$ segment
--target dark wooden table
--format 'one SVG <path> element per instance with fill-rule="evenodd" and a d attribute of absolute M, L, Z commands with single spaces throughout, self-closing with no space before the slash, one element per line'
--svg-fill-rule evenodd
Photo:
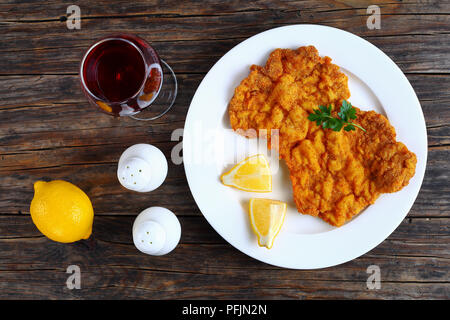
<path fill-rule="evenodd" d="M 449 232 L 450 210 L 449 160 L 450 156 L 450 2 L 437 0 L 373 1 L 143 1 L 76 1 L 81 10 L 81 30 L 67 30 L 66 9 L 73 1 L 16 1 L 2 0 L 0 7 L 0 298 L 101 299 L 252 298 L 256 299 L 369 298 L 431 299 L 450 298 L 450 241 Z M 172 130 L 183 127 L 190 101 L 201 80 L 214 63 L 231 48 L 250 36 L 273 27 L 304 23 L 329 25 L 355 33 L 379 47 L 396 62 L 409 79 L 421 102 L 427 125 L 429 149 L 426 176 L 420 193 L 411 211 L 395 232 L 379 246 L 359 258 L 339 266 L 320 270 L 304 271 L 280 269 L 249 258 L 224 241 L 206 222 L 194 201 L 188 187 L 183 166 L 170 163 L 168 177 L 162 187 L 149 194 L 126 192 L 118 183 L 116 173 L 117 160 L 125 148 L 136 143 L 151 143 L 162 149 L 168 158 L 177 141 L 171 141 Z M 97 39 L 118 30 L 136 34 L 151 42 L 163 58 L 171 64 L 178 76 L 180 90 L 174 109 L 160 120 L 148 123 L 110 117 L 89 106 L 80 89 L 78 81 L 78 66 L 84 51 Z M 95 210 L 94 231 L 90 240 L 69 244 L 53 243 L 37 231 L 29 216 L 29 204 L 33 196 L 33 182 L 39 179 L 65 179 L 81 187 L 91 197 Z M 164 206 L 174 211 L 182 223 L 182 239 L 176 250 L 167 256 L 153 257 L 139 253 L 132 244 L 131 227 L 137 213 L 152 205 Z M 377 264 L 381 270 L 381 290 L 369 290 L 366 285 L 368 265 Z M 381 29 L 369 30 L 366 25 L 368 6 L 373 4 L 381 7 Z M 81 270 L 81 290 L 66 288 L 68 265 L 79 265 Z"/>

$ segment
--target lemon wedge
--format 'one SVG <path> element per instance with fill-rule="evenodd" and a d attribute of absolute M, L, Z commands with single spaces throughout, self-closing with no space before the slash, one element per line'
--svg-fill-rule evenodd
<path fill-rule="evenodd" d="M 221 180 L 224 185 L 234 187 L 241 190 L 251 192 L 272 192 L 272 178 L 270 169 L 267 159 L 261 154 L 249 157 L 235 165 L 232 169 L 221 176 Z"/>
<path fill-rule="evenodd" d="M 251 198 L 249 204 L 249 210 L 250 222 L 253 230 L 257 236 L 259 246 L 263 246 L 269 249 L 272 248 L 274 240 L 278 234 L 285 219 L 287 206 L 286 203 L 276 200 Z"/>

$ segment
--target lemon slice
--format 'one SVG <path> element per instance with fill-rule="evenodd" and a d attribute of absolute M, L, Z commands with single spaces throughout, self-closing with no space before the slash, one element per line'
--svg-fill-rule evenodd
<path fill-rule="evenodd" d="M 255 192 L 272 192 L 272 178 L 269 165 L 264 155 L 259 154 L 254 156 L 249 157 L 235 165 L 232 169 L 221 176 L 221 180 L 224 185 L 234 187 L 244 191 Z"/>
<path fill-rule="evenodd" d="M 276 200 L 251 198 L 249 204 L 249 213 L 251 225 L 253 230 L 257 236 L 259 246 L 264 246 L 271 250 L 274 241 L 280 230 L 285 218 L 287 206 L 286 203 Z"/>

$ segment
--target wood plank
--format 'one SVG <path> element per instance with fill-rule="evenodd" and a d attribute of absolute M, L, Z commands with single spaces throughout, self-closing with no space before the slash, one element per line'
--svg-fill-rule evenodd
<path fill-rule="evenodd" d="M 450 251 L 445 249 L 445 243 L 450 241 L 450 217 L 419 217 L 407 216 L 395 231 L 387 240 L 391 244 L 395 242 L 407 241 L 407 245 L 399 249 L 408 251 L 395 251 L 395 248 L 390 248 L 391 252 L 385 251 L 390 245 L 383 245 L 384 250 L 376 250 L 377 253 L 382 253 L 386 255 L 391 255 L 396 252 L 403 255 L 411 254 L 415 251 L 406 248 L 417 245 L 428 245 L 433 251 L 425 252 L 423 248 L 416 252 L 419 256 L 426 256 L 433 255 L 440 256 L 444 258 L 450 258 Z M 136 212 L 128 216 L 104 215 L 95 215 L 93 237 L 97 241 L 109 242 L 133 245 L 131 231 L 132 225 L 136 216 L 140 212 Z M 184 216 L 176 212 L 182 226 L 182 236 L 180 242 L 182 244 L 227 244 L 213 229 L 202 216 Z M 2 211 L 0 214 L 0 240 L 35 238 L 41 238 L 45 237 L 36 229 L 28 213 L 24 213 L 19 215 L 7 215 Z M 431 244 L 437 245 L 434 248 Z M 84 241 L 88 244 L 90 241 Z M 441 244 L 438 242 L 445 242 Z"/>
<path fill-rule="evenodd" d="M 81 91 L 77 75 L 41 75 L 39 76 L 20 76 L 0 77 L 0 132 L 3 136 L 7 133 L 14 135 L 27 132 L 61 130 L 83 129 L 104 128 L 122 126 L 150 126 L 123 117 L 120 121 L 112 117 L 100 113 L 89 106 Z M 421 75 L 409 74 L 408 78 L 416 92 L 421 103 L 427 125 L 431 127 L 442 126 L 450 124 L 450 114 L 448 110 L 450 99 L 450 76 L 444 75 Z M 191 100 L 197 87 L 203 78 L 204 74 L 178 74 L 180 89 L 175 106 L 165 117 L 151 124 L 169 123 L 176 121 L 184 121 Z M 77 122 L 72 121 L 75 116 Z M 15 123 L 21 122 L 20 126 Z M 37 96 L 35 92 L 41 93 Z"/>
<path fill-rule="evenodd" d="M 428 139 L 428 143 L 429 147 L 440 147 L 449 146 L 450 144 L 450 126 L 440 126 L 436 127 L 430 127 L 427 129 Z"/>
<path fill-rule="evenodd" d="M 173 109 L 162 118 L 149 124 L 145 122 L 139 122 L 129 118 L 118 119 L 101 113 L 95 108 L 91 107 L 81 91 L 78 75 L 50 76 L 32 76 L 0 77 L 0 112 L 3 117 L 0 121 L 1 143 L 4 151 L 19 141 L 14 141 L 19 133 L 41 132 L 81 131 L 76 135 L 88 139 L 91 133 L 99 139 L 99 144 L 106 139 L 101 132 L 81 132 L 82 130 L 105 129 L 119 130 L 114 133 L 110 132 L 111 135 L 116 136 L 121 134 L 120 129 L 132 127 L 139 128 L 148 134 L 158 134 L 156 127 L 172 126 L 165 133 L 169 133 L 175 128 L 184 127 L 184 120 L 192 97 L 203 76 L 195 75 L 178 75 L 179 93 Z M 74 139 L 74 132 L 66 134 L 67 139 Z M 126 141 L 126 137 L 122 133 L 122 138 Z M 96 143 L 92 140 L 90 144 Z M 28 89 L 32 86 L 33 90 Z"/>
<path fill-rule="evenodd" d="M 61 34 L 54 35 L 55 38 L 49 38 L 50 43 L 42 44 L 46 47 L 29 49 L 10 47 L 0 48 L 0 75 L 23 74 L 74 74 L 78 73 L 79 64 L 84 53 L 93 41 L 80 39 L 75 43 L 67 43 L 73 41 L 73 37 L 67 37 L 66 31 L 60 30 Z M 381 49 L 399 65 L 403 72 L 410 73 L 447 73 L 450 68 L 449 54 L 450 48 L 450 34 L 438 34 L 434 35 L 418 35 L 379 37 L 366 37 L 366 39 Z M 154 42 L 153 45 L 160 55 L 172 66 L 176 73 L 205 73 L 230 49 L 246 38 L 237 39 L 177 41 Z M 140 35 L 146 39 L 154 39 L 151 31 Z M 30 33 L 24 28 L 24 36 L 31 37 Z M 299 38 L 299 46 L 310 44 L 302 42 Z M 37 33 L 34 38 L 40 38 Z"/>
<path fill-rule="evenodd" d="M 79 186 L 89 195 L 98 214 L 133 215 L 154 203 L 168 208 L 185 215 L 198 215 L 199 211 L 191 195 L 186 180 L 183 166 L 173 164 L 170 160 L 168 177 L 163 185 L 153 192 L 144 194 L 127 191 L 121 187 L 117 180 L 116 174 L 118 157 L 127 146 L 118 146 L 110 145 L 102 148 L 98 147 L 90 147 L 67 149 L 58 149 L 52 152 L 31 152 L 26 160 L 27 154 L 20 153 L 15 161 L 14 155 L 2 155 L 3 160 L 12 163 L 20 160 L 20 164 L 23 168 L 0 170 L 0 177 L 2 181 L 0 188 L 0 207 L 6 213 L 13 214 L 28 212 L 29 204 L 33 196 L 33 183 L 38 180 L 50 180 L 61 179 L 69 181 Z M 409 214 L 413 216 L 442 216 L 447 217 L 450 210 L 450 204 L 449 165 L 450 149 L 437 149 L 429 150 L 428 159 L 428 166 L 420 192 Z M 155 143 L 166 155 L 169 159 L 171 144 L 167 143 Z"/>
<path fill-rule="evenodd" d="M 0 298 L 20 296 L 35 297 L 92 298 L 101 294 L 105 298 L 125 296 L 137 298 L 202 297 L 218 297 L 239 298 L 245 295 L 262 298 L 275 292 L 277 296 L 301 298 L 320 298 L 345 296 L 373 298 L 398 294 L 397 298 L 443 298 L 449 295 L 449 219 L 430 219 L 424 218 L 406 219 L 389 238 L 366 255 L 345 264 L 327 269 L 298 271 L 278 268 L 253 260 L 224 242 L 207 223 L 203 217 L 180 217 L 183 230 L 181 244 L 169 256 L 151 257 L 140 253 L 133 247 L 130 230 L 134 217 L 96 217 L 94 223 L 94 234 L 90 240 L 69 244 L 59 244 L 40 236 L 28 216 L 0 216 L 0 249 L 3 253 L 0 268 Z M 68 276 L 65 271 L 70 264 L 80 265 L 82 275 L 82 291 L 68 291 L 64 284 Z M 367 266 L 377 264 L 381 268 L 382 289 L 373 291 L 366 289 Z M 345 285 L 345 294 L 341 291 Z"/>
<path fill-rule="evenodd" d="M 93 236 L 88 240 L 70 244 L 61 244 L 49 240 L 36 231 L 29 216 L 0 216 L 2 222 L 2 234 L 7 230 L 13 230 L 12 234 L 5 237 L 0 237 L 0 244 L 3 254 L 0 270 L 5 271 L 24 269 L 36 270 L 45 268 L 57 269 L 72 261 L 81 265 L 94 267 L 119 265 L 129 268 L 140 266 L 149 270 L 213 274 L 218 273 L 239 273 L 235 268 L 240 269 L 242 275 L 253 269 L 267 270 L 272 275 L 289 276 L 297 272 L 264 264 L 243 254 L 228 244 L 209 226 L 204 218 L 196 217 L 180 217 L 182 228 L 182 238 L 178 248 L 166 257 L 151 257 L 138 252 L 132 243 L 131 228 L 134 217 L 95 217 Z M 414 218 L 405 220 L 391 236 L 376 248 L 359 258 L 339 266 L 330 269 L 300 271 L 299 277 L 306 279 L 350 281 L 366 279 L 366 274 L 355 275 L 355 271 L 364 271 L 371 264 L 378 264 L 383 271 L 384 281 L 448 282 L 450 260 L 448 218 Z M 15 249 L 21 246 L 29 249 L 19 254 Z M 417 260 L 416 268 L 412 271 L 409 264 Z M 194 261 L 189 262 L 190 257 L 199 257 Z M 427 273 L 427 268 L 434 271 Z M 343 271 L 336 275 L 336 270 Z M 42 248 L 46 249 L 44 254 Z"/>
<path fill-rule="evenodd" d="M 403 35 L 421 35 L 448 34 L 449 28 L 450 15 L 440 13 L 423 15 L 417 14 L 397 14 L 391 13 L 382 15 L 382 28 L 377 30 L 369 30 L 366 25 L 367 16 L 364 9 L 350 10 L 314 12 L 302 12 L 298 10 L 277 10 L 243 11 L 234 12 L 224 15 L 213 15 L 201 16 L 189 15 L 177 17 L 153 16 L 126 16 L 119 19 L 84 19 L 80 30 L 68 30 L 64 21 L 45 21 L 37 23 L 3 22 L 0 26 L 5 39 L 0 44 L 0 50 L 5 51 L 37 50 L 35 54 L 39 54 L 39 49 L 64 47 L 73 48 L 85 48 L 97 39 L 116 31 L 132 33 L 142 36 L 150 42 L 182 41 L 185 45 L 186 41 L 237 39 L 243 39 L 271 28 L 285 25 L 311 23 L 331 26 L 346 30 L 364 37 Z"/>
<path fill-rule="evenodd" d="M 304 1 L 274 1 L 270 2 L 262 0 L 242 2 L 237 0 L 227 1 L 210 0 L 199 2 L 194 1 L 181 3 L 175 0 L 158 1 L 138 0 L 131 3 L 127 1 L 114 1 L 114 3 L 104 0 L 97 1 L 95 7 L 88 0 L 81 0 L 76 3 L 81 9 L 82 15 L 87 18 L 144 15 L 177 17 L 188 15 L 197 15 L 201 16 L 214 15 L 225 15 L 237 12 L 249 12 L 269 10 L 285 11 L 290 10 L 308 13 L 313 12 L 333 12 L 357 10 L 362 12 L 370 5 L 376 4 L 381 7 L 383 14 L 411 14 L 450 13 L 450 5 L 447 1 L 429 0 L 425 1 L 415 0 L 394 2 L 390 0 L 379 0 L 374 2 L 369 0 L 319 1 L 308 0 Z M 43 4 L 38 1 L 32 2 L 25 0 L 7 0 L 0 3 L 0 19 L 10 21 L 19 21 L 60 20 L 60 16 L 66 16 L 66 9 L 69 4 L 56 1 L 47 1 L 44 6 L 46 10 L 43 10 Z"/>
<path fill-rule="evenodd" d="M 87 164 L 75 163 L 71 165 L 62 165 L 34 170 L 19 170 L 15 172 L 7 171 L 0 175 L 2 182 L 0 189 L 0 207 L 7 213 L 16 214 L 20 212 L 24 213 L 28 212 L 30 203 L 33 197 L 33 182 L 39 180 L 51 180 L 60 179 L 72 182 L 78 186 L 88 194 L 97 213 L 134 215 L 147 207 L 154 205 L 164 206 L 180 214 L 187 215 L 198 215 L 199 211 L 190 193 L 184 174 L 184 168 L 180 165 L 174 165 L 169 161 L 169 173 L 163 185 L 151 193 L 138 193 L 126 190 L 117 181 L 117 161 L 120 154 L 125 148 L 118 148 L 113 152 L 117 153 L 113 163 L 97 164 Z M 162 148 L 162 152 L 167 152 L 167 146 L 155 145 Z"/>
<path fill-rule="evenodd" d="M 387 299 L 448 299 L 449 284 L 421 283 L 383 283 L 381 290 L 368 290 L 364 281 L 345 283 L 345 291 L 342 287 L 342 281 L 313 281 L 293 279 L 284 280 L 280 285 L 273 285 L 267 284 L 263 281 L 257 282 L 251 277 L 231 275 L 225 277 L 220 275 L 205 275 L 179 274 L 117 268 L 112 269 L 106 268 L 102 274 L 96 270 L 90 270 L 83 273 L 81 290 L 68 290 L 65 285 L 68 275 L 63 270 L 35 271 L 25 272 L 21 271 L 4 273 L 0 277 L 0 298 L 5 299 L 100 299 L 155 299 L 250 299 L 315 299 L 378 299 L 382 298 Z M 162 279 L 172 279 L 167 281 Z M 128 279 L 122 281 L 118 279 Z"/>
<path fill-rule="evenodd" d="M 268 281 L 257 281 L 252 275 L 194 275 L 189 273 L 177 274 L 170 272 L 158 272 L 142 269 L 137 270 L 118 267 L 110 268 L 106 267 L 82 272 L 81 290 L 67 290 L 65 283 L 69 275 L 64 270 L 22 271 L 7 272 L 0 274 L 0 298 L 5 299 L 131 299 L 247 299 L 309 299 L 388 299 L 448 299 L 449 289 L 448 283 L 441 284 L 431 283 L 417 283 L 383 282 L 380 290 L 367 290 L 365 281 L 345 282 L 345 290 L 341 281 L 315 281 L 290 278 L 283 281 L 276 280 Z"/>
<path fill-rule="evenodd" d="M 427 126 L 432 127 L 442 126 L 450 124 L 450 113 L 448 108 L 450 101 L 450 77 L 446 75 L 435 75 L 431 76 L 419 75 L 407 75 L 407 77 L 414 89 L 420 101 L 425 118 Z"/>
<path fill-rule="evenodd" d="M 55 152 L 59 149 L 65 149 L 91 146 L 98 147 L 112 145 L 124 147 L 140 141 L 146 141 L 150 139 L 154 143 L 161 143 L 171 141 L 171 132 L 184 127 L 184 120 L 174 120 L 165 122 L 164 118 L 150 126 L 130 119 L 122 119 L 118 120 L 102 114 L 88 106 L 82 106 L 80 102 L 73 110 L 84 108 L 89 109 L 83 114 L 83 119 L 76 123 L 70 121 L 70 117 L 64 120 L 65 116 L 57 116 L 61 108 L 72 109 L 69 105 L 57 105 L 42 107 L 25 107 L 4 111 L 0 107 L 0 114 L 7 119 L 22 118 L 21 122 L 26 127 L 11 128 L 8 121 L 0 122 L 0 155 L 12 154 L 19 157 L 30 157 L 18 153 L 40 152 L 44 154 L 48 151 Z M 439 147 L 446 148 L 450 143 L 450 125 L 429 126 L 427 130 L 429 147 Z M 187 102 L 180 106 L 176 103 L 175 110 L 170 111 L 175 113 L 174 118 L 181 118 L 186 108 Z M 18 165 L 13 157 L 9 157 L 11 165 Z M 31 114 L 39 112 L 39 117 L 35 120 Z M 436 114 L 436 119 L 444 120 L 445 114 L 440 117 Z M 95 123 L 95 119 L 100 119 L 99 123 Z M 44 119 L 47 126 L 43 125 Z M 28 115 L 22 113 L 27 111 Z M 89 125 L 95 126 L 90 128 Z"/>

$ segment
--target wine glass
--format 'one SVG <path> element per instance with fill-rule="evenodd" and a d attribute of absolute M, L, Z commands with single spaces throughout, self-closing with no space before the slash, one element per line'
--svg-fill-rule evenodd
<path fill-rule="evenodd" d="M 80 78 L 83 91 L 91 104 L 108 114 L 115 116 L 128 116 L 137 120 L 155 120 L 162 116 L 170 110 L 177 96 L 177 83 L 176 76 L 172 69 L 164 60 L 160 59 L 156 51 L 146 41 L 139 37 L 129 34 L 121 33 L 106 37 L 98 41 L 89 48 L 83 57 L 80 67 Z M 145 110 L 143 118 L 136 115 Z"/>

